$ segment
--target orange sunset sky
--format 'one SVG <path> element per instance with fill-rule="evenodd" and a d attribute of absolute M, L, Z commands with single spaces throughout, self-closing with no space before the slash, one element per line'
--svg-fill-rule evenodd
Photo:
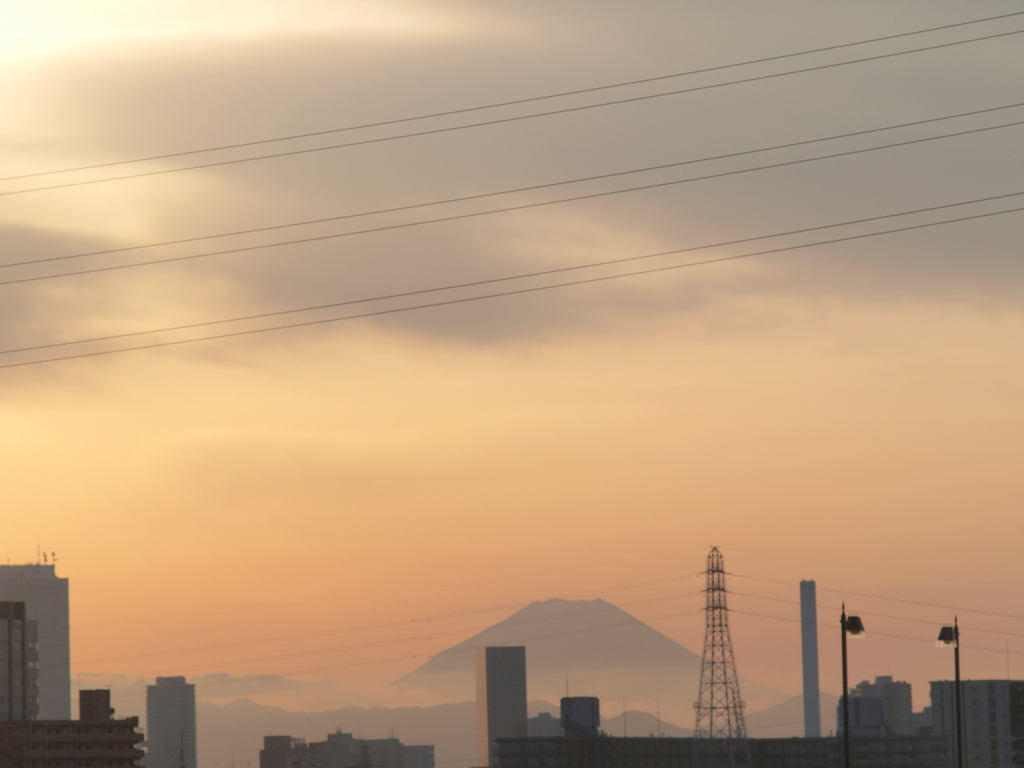
<path fill-rule="evenodd" d="M 255 692 L 254 699 L 293 708 L 435 702 L 380 687 L 534 599 L 604 597 L 699 653 L 703 630 L 699 573 L 710 545 L 720 546 L 732 573 L 732 628 L 740 674 L 793 696 L 800 692 L 796 581 L 817 579 L 821 623 L 837 625 L 840 600 L 862 615 L 871 637 L 851 654 L 851 681 L 888 673 L 915 684 L 915 709 L 927 703 L 926 681 L 951 675 L 950 654 L 931 648 L 938 629 L 960 609 L 965 677 L 1024 677 L 1024 472 L 1024 278 L 1018 197 L 514 283 L 89 343 L 80 340 L 236 318 L 701 246 L 1024 192 L 1019 76 L 1024 50 L 1015 36 L 591 110 L 277 158 L 117 180 L 112 177 L 378 138 L 740 79 L 1021 29 L 1023 16 L 774 62 L 420 122 L 48 175 L 53 171 L 343 128 L 672 74 L 1016 12 L 1014 2 L 780 3 L 433 2 L 8 0 L 0 14 L 0 158 L 0 461 L 4 485 L 2 557 L 33 562 L 38 547 L 58 553 L 58 574 L 71 580 L 73 670 L 93 680 L 222 673 L 328 681 L 314 690 Z M 554 290 L 237 337 L 50 362 L 45 360 L 353 314 L 794 245 L 984 213 L 988 218 Z M 274 231 L 115 252 L 108 251 L 535 186 L 998 108 L 1002 111 L 629 176 Z M 482 212 L 977 129 L 984 132 L 666 187 L 492 214 Z M 146 266 L 137 263 L 474 213 L 476 217 Z M 838 631 L 821 630 L 822 688 L 839 694 Z M 664 705 L 684 718 L 695 692 Z"/>

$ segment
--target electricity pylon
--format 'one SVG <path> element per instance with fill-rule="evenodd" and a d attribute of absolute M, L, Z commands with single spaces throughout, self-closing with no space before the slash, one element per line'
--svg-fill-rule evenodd
<path fill-rule="evenodd" d="M 708 555 L 706 601 L 706 627 L 699 694 L 699 700 L 695 703 L 696 715 L 693 768 L 750 768 L 750 758 L 743 712 L 745 706 L 741 698 L 729 631 L 723 558 L 717 547 L 713 547 Z"/>

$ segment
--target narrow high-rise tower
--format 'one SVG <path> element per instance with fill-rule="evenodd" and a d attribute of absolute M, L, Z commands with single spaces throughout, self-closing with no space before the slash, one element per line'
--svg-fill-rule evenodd
<path fill-rule="evenodd" d="M 38 718 L 46 720 L 71 720 L 71 690 L 68 579 L 56 577 L 54 564 L 36 564 L 22 565 L 0 565 L 0 601 L 25 602 L 26 619 L 36 622 L 38 630 Z"/>
<path fill-rule="evenodd" d="M 717 547 L 713 547 L 708 555 L 706 601 L 706 628 L 699 695 L 696 706 L 696 721 L 694 739 L 694 768 L 747 768 L 751 765 L 738 679 L 728 626 L 724 565 L 722 556 Z"/>
<path fill-rule="evenodd" d="M 803 698 L 805 738 L 819 738 L 821 734 L 821 726 L 819 688 L 818 651 L 816 610 L 816 583 L 812 580 L 801 580 L 800 585 L 801 627 L 803 675 Z"/>
<path fill-rule="evenodd" d="M 496 764 L 494 750 L 496 738 L 526 737 L 527 733 L 526 650 L 524 646 L 476 648 L 476 657 L 478 766 L 484 767 Z"/>
<path fill-rule="evenodd" d="M 158 677 L 155 685 L 147 686 L 146 755 L 142 764 L 147 768 L 197 768 L 195 685 L 187 684 L 185 677 Z"/>

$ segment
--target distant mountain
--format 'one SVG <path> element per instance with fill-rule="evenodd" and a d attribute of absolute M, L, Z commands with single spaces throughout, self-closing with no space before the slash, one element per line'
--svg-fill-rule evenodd
<path fill-rule="evenodd" d="M 207 768 L 257 768 L 264 735 L 287 735 L 312 741 L 324 741 L 327 734 L 340 729 L 364 738 L 383 738 L 393 734 L 406 744 L 434 744 L 436 764 L 448 768 L 467 768 L 476 764 L 476 737 L 475 702 L 469 701 L 426 707 L 350 707 L 320 712 L 291 711 L 242 699 L 225 705 L 197 701 L 197 711 L 199 764 Z M 530 702 L 529 713 L 532 717 L 541 711 L 556 712 L 548 702 Z"/>
<path fill-rule="evenodd" d="M 748 736 L 762 738 L 780 738 L 804 735 L 803 704 L 802 696 L 795 696 L 771 708 L 746 715 Z M 835 731 L 836 713 L 839 697 L 825 692 L 819 692 L 822 734 L 826 735 Z"/>
<path fill-rule="evenodd" d="M 393 734 L 407 744 L 435 744 L 437 764 L 452 768 L 467 768 L 475 764 L 475 702 L 468 701 L 425 707 L 351 707 L 319 712 L 291 711 L 242 699 L 225 705 L 197 701 L 199 763 L 206 768 L 257 768 L 259 751 L 264 735 L 289 735 L 313 741 L 323 741 L 328 733 L 339 729 L 368 738 L 379 738 Z M 647 736 L 659 733 L 671 737 L 692 736 L 692 731 L 648 712 L 629 709 L 625 714 L 611 702 L 602 702 L 602 730 L 610 735 Z M 770 709 L 747 715 L 748 733 L 754 737 L 782 737 L 803 735 L 802 698 L 793 697 Z M 823 731 L 827 733 L 834 728 L 836 696 L 822 692 Z M 530 717 L 544 711 L 557 715 L 557 709 L 548 701 L 529 702 Z"/>
<path fill-rule="evenodd" d="M 527 649 L 528 695 L 555 701 L 565 694 L 566 680 L 573 695 L 596 695 L 606 702 L 644 703 L 649 711 L 657 700 L 677 717 L 690 710 L 698 694 L 701 657 L 621 609 L 601 599 L 589 601 L 555 600 L 531 603 L 508 618 L 441 652 L 423 665 L 391 684 L 406 689 L 422 689 L 449 699 L 471 699 L 475 696 L 474 677 L 474 649 L 485 646 L 524 645 Z M 741 677 L 741 690 L 750 710 L 765 708 L 783 702 L 787 697 L 780 692 Z"/>

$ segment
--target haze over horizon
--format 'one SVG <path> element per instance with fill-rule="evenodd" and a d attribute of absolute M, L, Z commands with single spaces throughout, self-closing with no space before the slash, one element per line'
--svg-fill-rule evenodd
<path fill-rule="evenodd" d="M 917 711 L 927 703 L 927 682 L 952 676 L 950 653 L 932 648 L 938 628 L 960 615 L 965 678 L 1024 678 L 1023 560 L 1024 282 L 1020 102 L 1023 15 L 746 65 L 742 63 L 1020 12 L 1014 2 L 699 4 L 432 0 L 175 0 L 8 0 L 0 13 L 0 158 L 0 460 L 4 468 L 4 558 L 19 564 L 56 551 L 58 575 L 70 578 L 73 675 L 125 688 L 121 715 L 144 680 L 171 674 L 202 680 L 200 699 L 220 705 L 243 698 L 296 711 L 358 706 L 427 706 L 457 699 L 388 684 L 537 601 L 602 599 L 698 655 L 703 641 L 701 574 L 709 546 L 721 547 L 729 574 L 732 637 L 741 676 L 787 697 L 800 693 L 797 582 L 818 581 L 822 690 L 839 694 L 839 605 L 863 616 L 870 637 L 851 651 L 851 682 L 887 674 L 913 683 Z M 663 267 L 669 271 L 414 310 L 408 307 Z M 571 271 L 409 296 L 403 294 L 552 270 Z M 509 102 L 672 75 L 665 79 L 523 103 Z M 792 247 L 796 249 L 679 269 L 680 264 Z M 181 343 L 296 322 L 305 327 Z"/>

